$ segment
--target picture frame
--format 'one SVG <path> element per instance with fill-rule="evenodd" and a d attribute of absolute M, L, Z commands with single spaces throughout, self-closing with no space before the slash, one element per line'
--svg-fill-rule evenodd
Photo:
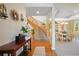
<path fill-rule="evenodd" d="M 16 10 L 11 10 L 11 15 L 12 19 L 18 21 L 19 19 L 19 15 Z"/>
<path fill-rule="evenodd" d="M 0 4 L 0 18 L 4 18 L 4 19 L 8 18 L 7 14 L 7 10 L 5 5 L 4 4 Z"/>

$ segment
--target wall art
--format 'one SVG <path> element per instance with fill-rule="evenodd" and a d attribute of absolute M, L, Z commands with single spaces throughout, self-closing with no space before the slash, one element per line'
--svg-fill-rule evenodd
<path fill-rule="evenodd" d="M 12 19 L 18 21 L 19 19 L 19 13 L 18 15 L 17 11 L 13 10 L 11 10 L 11 15 Z"/>
<path fill-rule="evenodd" d="M 5 5 L 4 4 L 0 4 L 0 18 L 6 19 L 7 18 L 8 18 L 7 14 L 7 10 Z"/>

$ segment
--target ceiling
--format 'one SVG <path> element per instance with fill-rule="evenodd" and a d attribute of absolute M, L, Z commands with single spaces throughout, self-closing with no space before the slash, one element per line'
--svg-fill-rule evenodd
<path fill-rule="evenodd" d="M 53 4 L 51 3 L 29 3 L 25 4 L 26 6 L 26 16 L 47 16 L 50 11 L 52 11 Z M 38 11 L 39 11 L 39 14 L 35 13 Z"/>
<path fill-rule="evenodd" d="M 26 9 L 26 16 L 46 16 L 52 11 L 52 7 L 54 7 L 52 3 L 4 3 L 8 6 L 12 6 L 23 7 Z M 35 13 L 38 11 L 39 11 L 39 14 Z"/>
<path fill-rule="evenodd" d="M 26 3 L 25 6 L 28 7 L 53 7 L 53 3 Z"/>
<path fill-rule="evenodd" d="M 76 17 L 77 19 L 79 19 L 79 3 L 11 3 L 7 5 L 15 5 L 15 6 L 21 6 L 26 8 L 26 16 L 47 16 L 48 13 L 50 13 L 52 11 L 52 7 L 54 8 L 55 7 L 55 9 L 57 11 L 55 16 L 55 18 L 73 18 L 74 17 L 75 18 Z M 36 11 L 39 11 L 39 14 L 36 13 Z M 78 15 L 77 14 L 78 14 Z M 75 16 L 76 15 L 76 16 Z"/>
<path fill-rule="evenodd" d="M 11 6 L 14 5 L 12 6 L 24 7 L 26 8 L 26 16 L 45 16 L 52 10 L 53 4 L 51 3 L 5 3 L 5 4 L 10 6 L 11 4 Z M 39 11 L 39 14 L 36 14 L 36 11 Z"/>
<path fill-rule="evenodd" d="M 17 6 L 28 7 L 53 7 L 53 4 L 51 3 L 6 3 L 4 4 L 11 5 Z"/>
<path fill-rule="evenodd" d="M 44 16 L 48 15 L 49 12 L 53 10 L 52 9 L 51 7 L 26 7 L 26 16 Z M 38 11 L 39 11 L 39 14 L 35 13 Z"/>
<path fill-rule="evenodd" d="M 70 18 L 78 14 L 79 15 L 79 3 L 35 3 L 37 4 L 33 3 L 28 4 L 30 3 L 25 4 L 26 6 L 26 16 L 46 16 L 50 11 L 51 13 L 52 7 L 55 7 L 56 11 L 57 10 L 55 18 Z M 38 14 L 36 14 L 36 10 L 37 11 L 41 12 Z M 79 16 L 77 16 L 78 19 L 79 17 Z"/>
<path fill-rule="evenodd" d="M 55 19 L 56 18 L 71 18 L 71 17 L 76 15 L 79 14 L 79 3 L 56 3 L 52 4 L 54 5 L 57 11 Z"/>

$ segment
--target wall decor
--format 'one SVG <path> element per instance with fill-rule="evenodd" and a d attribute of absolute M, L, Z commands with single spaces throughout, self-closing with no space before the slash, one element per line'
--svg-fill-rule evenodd
<path fill-rule="evenodd" d="M 19 20 L 19 16 L 17 12 L 15 10 L 11 10 L 11 15 L 12 19 L 18 21 Z"/>
<path fill-rule="evenodd" d="M 0 18 L 6 19 L 7 18 L 8 18 L 7 14 L 7 10 L 5 5 L 4 4 L 0 4 Z"/>
<path fill-rule="evenodd" d="M 23 14 L 21 14 L 21 21 L 24 21 Z"/>

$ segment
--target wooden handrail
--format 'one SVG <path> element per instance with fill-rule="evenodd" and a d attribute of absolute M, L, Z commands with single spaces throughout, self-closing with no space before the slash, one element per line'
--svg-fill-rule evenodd
<path fill-rule="evenodd" d="M 47 36 L 46 26 L 42 24 L 38 23 L 36 22 L 38 21 L 34 21 L 36 20 L 32 17 L 28 17 L 28 21 L 32 26 L 39 27 L 41 30 L 42 28 L 42 30 L 45 34 Z"/>

